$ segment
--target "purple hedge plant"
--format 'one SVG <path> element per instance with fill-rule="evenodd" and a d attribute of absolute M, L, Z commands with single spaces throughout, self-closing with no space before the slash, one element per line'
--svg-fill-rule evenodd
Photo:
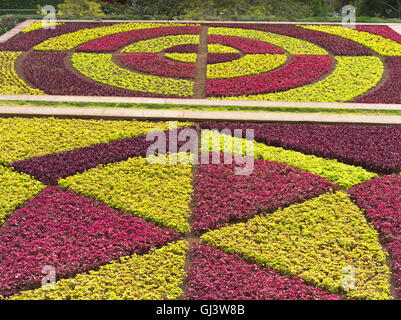
<path fill-rule="evenodd" d="M 335 184 L 326 180 L 321 177 L 284 164 L 255 159 L 253 172 L 249 175 L 235 175 L 236 164 L 223 164 L 224 157 L 222 154 L 220 164 L 201 164 L 195 179 L 195 186 L 193 198 L 194 203 L 193 214 L 193 229 L 197 234 L 221 227 L 228 223 L 249 219 L 260 213 L 267 213 L 272 212 L 279 208 L 302 202 L 330 191 L 340 189 Z"/>
<path fill-rule="evenodd" d="M 304 153 L 327 158 L 336 159 L 342 162 L 353 165 L 361 166 L 368 170 L 376 171 L 386 173 L 401 172 L 401 126 L 382 126 L 342 125 L 298 124 L 265 124 L 261 125 L 248 123 L 205 122 L 201 124 L 202 129 L 216 129 L 220 130 L 227 128 L 231 130 L 236 129 L 254 129 L 255 137 L 256 141 L 269 145 L 297 151 Z"/>

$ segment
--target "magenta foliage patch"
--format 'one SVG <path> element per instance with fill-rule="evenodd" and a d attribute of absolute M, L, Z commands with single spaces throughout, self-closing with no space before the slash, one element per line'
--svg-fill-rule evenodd
<path fill-rule="evenodd" d="M 284 164 L 255 159 L 253 172 L 249 175 L 235 175 L 236 164 L 224 164 L 224 155 L 221 155 L 220 164 L 200 164 L 196 178 L 193 199 L 194 203 L 193 216 L 193 229 L 197 234 L 213 229 L 219 228 L 230 222 L 235 222 L 251 218 L 260 213 L 270 213 L 281 207 L 285 207 L 297 203 L 303 202 L 309 199 L 339 188 L 335 184 L 318 176 Z"/>
<path fill-rule="evenodd" d="M 177 77 L 194 78 L 196 69 L 194 64 L 184 63 L 176 61 L 172 61 L 168 59 L 162 57 L 157 53 L 135 53 L 133 54 L 121 54 L 120 57 L 121 62 L 130 67 L 141 72 L 162 76 Z"/>
<path fill-rule="evenodd" d="M 216 129 L 221 130 L 227 128 L 231 130 L 236 128 L 244 130 L 249 129 L 254 129 L 255 141 L 269 145 L 276 146 L 294 150 L 307 154 L 312 154 L 318 156 L 337 159 L 342 162 L 363 167 L 369 170 L 392 173 L 401 171 L 401 126 L 373 126 L 351 125 L 332 125 L 328 126 L 316 124 L 271 124 L 267 123 L 262 125 L 246 123 L 205 122 L 201 125 L 203 129 Z"/>
<path fill-rule="evenodd" d="M 188 291 L 187 298 L 193 300 L 340 300 L 340 297 L 309 285 L 304 282 L 301 278 L 284 276 L 274 270 L 247 263 L 237 255 L 229 255 L 208 245 L 195 245 L 192 265 L 188 273 Z"/>
<path fill-rule="evenodd" d="M 95 52 L 104 51 L 111 52 L 109 51 L 114 51 L 123 46 L 137 41 L 144 40 L 152 38 L 161 37 L 168 35 L 191 34 L 199 34 L 201 28 L 197 26 L 180 26 L 178 27 L 166 27 L 152 28 L 128 31 L 102 37 L 88 42 L 78 47 L 77 51 Z"/>
<path fill-rule="evenodd" d="M 79 76 L 75 74 L 66 67 L 64 60 L 67 56 L 67 52 L 34 52 L 29 53 L 23 63 L 23 70 L 28 80 L 38 88 L 51 95 L 70 95 L 93 96 L 102 96 L 151 97 L 172 97 L 128 90 L 120 88 L 108 86 Z"/>
<path fill-rule="evenodd" d="M 35 198 L 28 201 L 23 209 L 15 211 L 0 230 L 0 295 L 9 296 L 20 291 L 40 287 L 42 276 L 41 271 L 44 265 L 49 265 L 55 267 L 57 279 L 72 277 L 77 274 L 91 270 L 123 256 L 146 253 L 150 248 L 162 246 L 169 242 L 177 240 L 181 237 L 172 230 L 161 228 L 127 214 L 122 213 L 94 200 L 79 196 L 71 191 L 64 191 L 58 187 L 49 187 Z"/>
<path fill-rule="evenodd" d="M 347 39 L 337 36 L 314 30 L 310 30 L 295 26 L 296 25 L 286 25 L 282 24 L 278 25 L 262 25 L 240 24 L 221 24 L 212 26 L 228 27 L 248 29 L 258 30 L 280 34 L 301 39 L 315 44 L 327 50 L 336 56 L 370 56 L 374 54 L 370 49 Z"/>
<path fill-rule="evenodd" d="M 351 102 L 362 103 L 392 103 L 401 104 L 401 57 L 384 57 L 384 59 L 389 71 L 388 77 L 385 83 L 369 92 L 352 100 Z"/>
<path fill-rule="evenodd" d="M 241 55 L 237 53 L 208 53 L 207 59 L 207 63 L 210 64 L 212 64 L 226 62 L 238 59 L 242 56 Z"/>
<path fill-rule="evenodd" d="M 24 34 L 20 34 L 16 36 L 5 42 L 2 48 L 3 50 L 20 51 L 24 51 L 28 50 L 46 40 L 50 38 L 58 36 L 63 34 L 75 32 L 82 29 L 90 29 L 102 26 L 96 23 L 66 23 L 63 25 L 58 25 L 53 29 L 41 29 L 32 31 Z M 110 25 L 108 22 L 106 25 Z"/>
<path fill-rule="evenodd" d="M 297 86 L 305 85 L 317 80 L 324 75 L 330 70 L 333 60 L 330 56 L 306 55 L 293 55 L 291 61 L 286 65 L 270 72 L 265 74 L 254 75 L 228 79 L 207 79 L 206 91 L 208 96 L 213 96 L 217 97 L 224 96 L 233 96 L 259 94 L 283 91 L 293 88 Z"/>
<path fill-rule="evenodd" d="M 268 43 L 262 41 L 240 37 L 231 36 L 213 35 L 208 35 L 208 43 L 213 44 L 220 44 L 238 49 L 239 50 L 246 54 L 264 54 L 262 53 L 271 54 L 284 54 L 284 51 L 280 48 Z"/>
<path fill-rule="evenodd" d="M 394 272 L 395 279 L 397 283 L 397 292 L 401 295 L 401 177 L 398 173 L 393 175 L 380 177 L 355 186 L 348 190 L 351 197 L 355 200 L 359 207 L 365 210 L 367 218 L 379 232 L 382 240 L 386 245 L 392 259 L 392 265 Z"/>
<path fill-rule="evenodd" d="M 49 185 L 56 185 L 58 179 L 67 177 L 95 167 L 101 164 L 105 164 L 124 161 L 132 157 L 145 157 L 148 149 L 156 141 L 146 141 L 146 136 L 134 136 L 136 137 L 117 140 L 109 143 L 103 143 L 59 153 L 50 154 L 38 157 L 23 160 L 12 163 L 10 166 L 15 168 L 17 171 L 26 173 L 34 177 L 38 180 Z M 169 132 L 166 132 L 166 137 L 168 143 L 169 139 Z M 178 142 L 179 149 L 185 142 Z"/>

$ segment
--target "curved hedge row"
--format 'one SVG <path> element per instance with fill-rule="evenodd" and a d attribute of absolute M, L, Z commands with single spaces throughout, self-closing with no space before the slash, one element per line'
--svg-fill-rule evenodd
<path fill-rule="evenodd" d="M 5 219 L 15 210 L 25 203 L 28 199 L 32 198 L 42 191 L 46 187 L 41 183 L 33 179 L 29 176 L 24 174 L 17 173 L 11 170 L 0 165 L 0 226 L 4 224 Z"/>
<path fill-rule="evenodd" d="M 317 288 L 308 285 L 299 277 L 289 277 L 281 275 L 275 270 L 261 267 L 257 265 L 247 263 L 237 255 L 230 255 L 207 245 L 198 245 L 194 248 L 192 265 L 188 273 L 188 291 L 187 298 L 191 300 L 338 300 L 342 298 L 334 294 L 331 294 Z"/>
<path fill-rule="evenodd" d="M 237 166 L 233 160 L 231 164 L 224 164 L 224 155 L 218 155 L 221 164 L 201 164 L 198 169 L 194 184 L 192 229 L 198 234 L 210 230 L 222 227 L 228 223 L 249 219 L 262 212 L 273 212 L 279 208 L 286 207 L 292 204 L 302 202 L 330 191 L 340 189 L 336 185 L 320 177 L 283 164 L 256 159 L 253 165 L 253 169 L 251 175 L 236 175 L 234 170 Z"/>
<path fill-rule="evenodd" d="M 40 286 L 43 277 L 42 268 L 47 265 L 53 266 L 56 270 L 57 279 L 68 278 L 80 273 L 95 269 L 120 257 L 133 254 L 144 254 L 154 247 L 161 247 L 169 242 L 178 240 L 181 236 L 172 230 L 160 228 L 142 220 L 114 210 L 99 202 L 79 196 L 71 191 L 64 191 L 58 187 L 48 187 L 35 198 L 28 201 L 23 208 L 16 211 L 7 220 L 1 230 L 0 237 L 0 295 L 9 296 L 23 290 L 35 289 Z"/>

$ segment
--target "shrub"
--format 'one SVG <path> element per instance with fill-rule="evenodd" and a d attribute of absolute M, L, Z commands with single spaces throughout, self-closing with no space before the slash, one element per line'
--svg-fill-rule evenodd
<path fill-rule="evenodd" d="M 23 208 L 18 210 L 7 220 L 0 233 L 0 279 L 0 295 L 8 296 L 23 290 L 33 289 L 40 286 L 43 275 L 41 271 L 46 264 L 55 267 L 57 279 L 68 278 L 80 273 L 95 269 L 118 258 L 135 253 L 140 254 L 148 252 L 151 248 L 162 246 L 169 242 L 179 239 L 179 235 L 171 230 L 157 227 L 140 219 L 122 213 L 108 207 L 104 204 L 77 195 L 71 191 L 64 191 L 58 187 L 48 187 L 34 199 L 29 200 Z"/>

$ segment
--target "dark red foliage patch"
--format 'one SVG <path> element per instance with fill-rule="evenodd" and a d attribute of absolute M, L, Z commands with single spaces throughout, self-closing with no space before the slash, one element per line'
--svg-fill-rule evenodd
<path fill-rule="evenodd" d="M 88 42 L 78 47 L 76 51 L 95 52 L 99 52 L 103 51 L 110 52 L 115 51 L 121 47 L 138 41 L 152 38 L 161 37 L 169 35 L 190 34 L 200 34 L 200 27 L 194 26 L 180 26 L 178 27 L 168 27 L 152 28 L 128 31 L 102 37 Z"/>
<path fill-rule="evenodd" d="M 253 172 L 249 175 L 235 175 L 237 164 L 224 164 L 224 155 L 220 156 L 220 164 L 200 164 L 196 178 L 193 199 L 194 203 L 193 216 L 193 229 L 197 234 L 224 226 L 226 223 L 249 219 L 260 213 L 271 213 L 279 208 L 302 202 L 330 191 L 338 189 L 336 185 L 318 176 L 284 164 L 255 159 Z"/>
<path fill-rule="evenodd" d="M 212 64 L 226 62 L 238 59 L 242 56 L 241 55 L 237 53 L 208 53 L 207 59 L 207 63 L 210 64 Z"/>
<path fill-rule="evenodd" d="M 41 270 L 46 264 L 55 267 L 57 279 L 72 277 L 77 274 L 91 270 L 123 256 L 146 253 L 150 248 L 162 246 L 169 242 L 177 240 L 181 237 L 172 230 L 158 227 L 139 219 L 110 208 L 103 204 L 77 195 L 71 191 L 64 191 L 58 187 L 49 187 L 33 199 L 29 200 L 23 208 L 13 213 L 0 230 L 0 295 L 8 296 L 23 290 L 27 290 L 39 287 L 43 276 Z"/>
<path fill-rule="evenodd" d="M 168 59 L 162 57 L 157 53 L 135 53 L 131 54 L 121 54 L 120 57 L 121 62 L 135 70 L 146 73 L 155 75 L 164 76 L 175 77 L 194 78 L 196 69 L 194 64 L 178 62 L 179 61 L 172 61 Z"/>
<path fill-rule="evenodd" d="M 206 86 L 207 95 L 215 97 L 259 94 L 276 92 L 288 90 L 295 87 L 306 85 L 317 80 L 324 75 L 330 70 L 333 60 L 330 56 L 306 55 L 293 55 L 291 61 L 286 65 L 270 72 L 263 74 L 227 79 L 208 79 Z"/>
<path fill-rule="evenodd" d="M 297 38 L 313 43 L 327 50 L 336 56 L 370 56 L 375 54 L 371 50 L 366 47 L 344 38 L 337 36 L 314 30 L 310 30 L 291 25 L 280 24 L 274 25 L 270 24 L 266 25 L 254 24 L 256 25 L 248 24 L 218 24 L 213 26 L 227 27 L 249 29 L 265 31 Z"/>
<path fill-rule="evenodd" d="M 401 126 L 374 126 L 352 125 L 332 125 L 328 126 L 316 124 L 271 124 L 267 123 L 262 125 L 246 123 L 205 122 L 201 124 L 203 129 L 213 129 L 222 130 L 226 128 L 231 130 L 236 129 L 254 129 L 255 141 L 269 145 L 276 146 L 294 150 L 307 154 L 311 154 L 327 158 L 333 158 L 348 164 L 361 166 L 369 170 L 378 171 L 386 173 L 393 173 L 401 171 Z"/>
<path fill-rule="evenodd" d="M 67 177 L 77 173 L 81 173 L 98 165 L 124 161 L 132 157 L 145 157 L 148 149 L 156 141 L 146 141 L 146 136 L 137 136 L 135 137 L 118 140 L 108 143 L 103 143 L 59 153 L 50 154 L 38 157 L 23 160 L 11 163 L 10 166 L 19 171 L 30 175 L 42 182 L 49 185 L 56 185 L 58 179 Z M 185 142 L 180 141 L 177 145 L 179 149 Z M 169 132 L 166 132 L 166 138 L 169 142 Z"/>
<path fill-rule="evenodd" d="M 187 298 L 193 300 L 341 300 L 341 297 L 324 291 L 307 284 L 299 277 L 291 277 L 280 275 L 277 271 L 270 269 L 261 267 L 255 264 L 248 264 L 243 259 L 236 255 L 229 255 L 208 245 L 196 245 L 193 252 L 193 260 L 192 265 L 188 273 L 188 289 Z"/>
<path fill-rule="evenodd" d="M 284 54 L 284 50 L 271 44 L 267 43 L 263 41 L 232 36 L 212 35 L 208 35 L 208 43 L 213 44 L 220 44 L 238 49 L 245 54 L 264 54 L 262 53 L 271 54 Z"/>
<path fill-rule="evenodd" d="M 398 173 L 393 175 L 380 177 L 355 186 L 348 190 L 351 197 L 355 200 L 359 207 L 365 210 L 367 219 L 371 222 L 375 229 L 379 231 L 382 240 L 385 244 L 390 254 L 395 278 L 397 284 L 396 291 L 401 295 L 401 177 Z"/>
<path fill-rule="evenodd" d="M 28 80 L 38 88 L 51 95 L 67 95 L 90 96 L 112 96 L 135 97 L 173 97 L 133 91 L 106 85 L 85 78 L 77 75 L 68 69 L 65 64 L 66 52 L 36 52 L 34 51 L 29 53 L 23 63 L 23 67 L 24 73 Z"/>

